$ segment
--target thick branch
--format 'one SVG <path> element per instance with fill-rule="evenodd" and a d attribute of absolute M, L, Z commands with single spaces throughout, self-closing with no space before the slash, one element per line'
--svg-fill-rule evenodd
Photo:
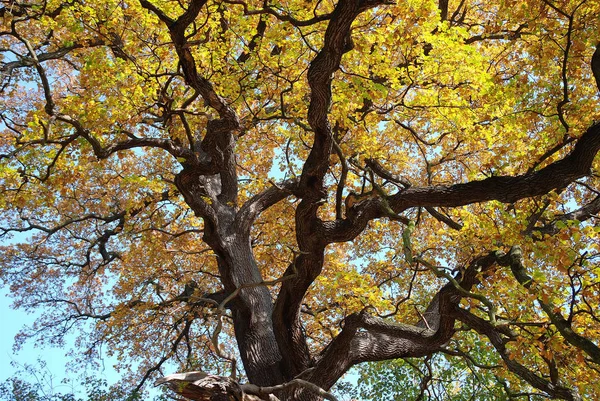
<path fill-rule="evenodd" d="M 440 346 L 448 341 L 454 334 L 454 318 L 451 312 L 456 308 L 464 294 L 469 292 L 479 281 L 480 274 L 488 272 L 495 266 L 498 258 L 496 254 L 490 254 L 476 259 L 465 269 L 463 274 L 456 277 L 453 283 L 449 283 L 442 287 L 432 299 L 427 309 L 417 324 L 413 325 L 397 323 L 371 316 L 365 311 L 352 315 L 345 319 L 344 329 L 330 344 L 308 378 L 326 390 L 331 386 L 352 366 L 358 363 L 408 357 L 419 357 L 438 352 Z"/>
<path fill-rule="evenodd" d="M 311 91 L 308 119 L 314 134 L 313 146 L 304 166 L 300 180 L 300 191 L 303 198 L 296 211 L 297 240 L 300 248 L 301 254 L 286 271 L 285 275 L 296 274 L 295 278 L 283 283 L 275 305 L 273 318 L 276 336 L 283 358 L 284 374 L 289 380 L 310 366 L 310 355 L 299 317 L 301 303 L 307 290 L 322 269 L 324 246 L 319 245 L 315 228 L 318 223 L 317 210 L 324 201 L 323 179 L 329 167 L 329 159 L 333 144 L 333 137 L 327 115 L 331 101 L 331 85 L 333 74 L 339 67 L 346 40 L 349 34 L 351 25 L 360 12 L 360 0 L 342 0 L 337 5 L 333 13 L 325 34 L 323 47 L 312 62 L 308 72 L 308 81 Z"/>
<path fill-rule="evenodd" d="M 196 63 L 191 51 L 185 32 L 189 26 L 196 19 L 207 0 L 192 0 L 189 4 L 187 10 L 175 21 L 147 0 L 140 0 L 141 5 L 156 15 L 167 27 L 176 50 L 186 83 L 196 90 L 202 97 L 207 105 L 216 110 L 219 115 L 219 119 L 209 121 L 205 137 L 202 141 L 199 153 L 205 152 L 210 163 L 218 164 L 221 183 L 221 193 L 218 199 L 225 204 L 236 204 L 238 188 L 235 155 L 235 139 L 233 134 L 240 126 L 239 118 L 235 112 L 222 97 L 217 94 L 211 82 L 198 73 Z"/>
<path fill-rule="evenodd" d="M 516 176 L 501 176 L 491 177 L 484 180 L 448 186 L 437 186 L 417 188 L 413 187 L 391 196 L 389 200 L 392 207 L 398 211 L 417 206 L 459 206 L 479 202 L 495 200 L 505 203 L 512 203 L 520 199 L 542 195 L 556 189 L 563 189 L 577 179 L 590 174 L 590 170 L 595 157 L 600 148 L 600 122 L 590 127 L 577 142 L 572 152 L 564 158 L 538 171 Z"/>
<path fill-rule="evenodd" d="M 340 0 L 335 8 L 325 33 L 323 47 L 311 64 L 307 76 L 311 92 L 308 114 L 308 121 L 314 133 L 314 141 L 300 177 L 299 192 L 302 199 L 296 211 L 296 235 L 301 254 L 287 270 L 286 275 L 294 274 L 295 278 L 283 283 L 275 305 L 273 319 L 277 341 L 283 357 L 284 374 L 289 380 L 310 366 L 311 358 L 300 320 L 300 307 L 306 291 L 322 270 L 324 258 L 324 243 L 321 236 L 320 221 L 317 217 L 317 210 L 325 200 L 324 177 L 329 168 L 329 160 L 333 145 L 333 136 L 328 117 L 328 113 L 331 102 L 331 85 L 334 73 L 338 69 L 349 38 L 351 25 L 358 15 L 369 8 L 384 4 L 382 1 L 358 0 Z"/>
<path fill-rule="evenodd" d="M 175 176 L 175 184 L 184 197 L 187 204 L 194 212 L 196 216 L 201 217 L 205 220 L 205 225 L 212 230 L 216 227 L 218 219 L 217 213 L 214 207 L 214 196 L 210 196 L 209 192 L 206 188 L 206 180 L 204 176 L 194 170 L 189 169 L 185 169 Z"/>

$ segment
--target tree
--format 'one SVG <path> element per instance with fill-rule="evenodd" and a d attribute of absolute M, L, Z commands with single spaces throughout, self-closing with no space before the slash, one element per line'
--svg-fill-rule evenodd
<path fill-rule="evenodd" d="M 104 350 L 116 357 L 137 390 L 169 369 L 194 373 L 162 378 L 177 391 L 200 399 L 222 399 L 234 393 L 291 400 L 334 399 L 329 390 L 349 369 L 362 363 L 404 359 L 426 378 L 447 364 L 463 372 L 465 380 L 497 383 L 507 398 L 530 394 L 570 400 L 599 398 L 599 230 L 594 224 L 600 205 L 597 152 L 600 148 L 598 101 L 598 38 L 600 6 L 596 0 L 494 1 L 433 1 L 341 0 L 335 1 L 154 0 L 4 0 L 0 13 L 2 153 L 1 157 L 2 281 L 11 288 L 16 307 L 46 311 L 33 327 L 23 329 L 18 342 L 37 335 L 42 343 L 59 344 L 68 332 L 79 332 L 80 361 L 96 358 Z M 434 399 L 440 386 L 430 379 L 413 383 L 415 397 Z M 468 393 L 475 386 L 453 389 Z"/>

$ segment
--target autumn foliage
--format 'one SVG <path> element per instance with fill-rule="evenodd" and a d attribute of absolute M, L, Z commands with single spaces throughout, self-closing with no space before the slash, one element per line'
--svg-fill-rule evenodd
<path fill-rule="evenodd" d="M 192 0 L 3 0 L 0 9 L 0 237 L 0 278 L 14 296 L 15 307 L 45 312 L 33 327 L 24 328 L 17 339 L 60 345 L 67 334 L 78 334 L 76 361 L 86 363 L 106 354 L 117 357 L 125 379 L 137 390 L 167 373 L 204 371 L 172 378 L 178 383 L 206 377 L 229 384 L 204 389 L 214 401 L 238 391 L 253 399 L 275 395 L 283 400 L 334 399 L 331 389 L 350 368 L 362 375 L 363 396 L 426 399 L 506 399 L 520 394 L 571 400 L 600 399 L 600 225 L 599 125 L 600 53 L 600 3 L 596 0 L 438 0 L 328 0 L 324 1 Z M 191 396 L 194 387 L 177 384 L 172 388 Z"/>

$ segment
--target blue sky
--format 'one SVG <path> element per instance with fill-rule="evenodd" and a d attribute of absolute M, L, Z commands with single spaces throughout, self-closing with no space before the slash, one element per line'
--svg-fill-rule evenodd
<path fill-rule="evenodd" d="M 71 373 L 67 372 L 67 364 L 69 359 L 66 355 L 70 348 L 52 348 L 48 347 L 42 348 L 36 347 L 34 340 L 28 341 L 19 352 L 13 351 L 14 337 L 23 326 L 33 323 L 36 318 L 36 314 L 28 314 L 19 310 L 12 310 L 11 305 L 12 301 L 6 288 L 0 288 L 0 321 L 2 325 L 0 332 L 0 383 L 4 381 L 19 371 L 19 365 L 31 364 L 37 365 L 39 360 L 46 362 L 46 373 L 53 377 L 52 383 L 55 391 L 70 391 L 66 389 L 62 389 L 60 383 L 62 379 L 68 378 L 78 383 L 78 374 L 83 372 Z M 114 383 L 118 378 L 118 374 L 112 369 L 111 364 L 106 362 L 103 369 L 86 372 L 91 376 L 105 379 L 110 383 Z M 23 378 L 29 381 L 35 381 L 35 378 Z"/>
<path fill-rule="evenodd" d="M 65 365 L 67 361 L 65 354 L 68 350 L 64 349 L 50 348 L 37 348 L 32 341 L 26 343 L 22 350 L 15 353 L 13 349 L 14 341 L 14 337 L 23 326 L 33 323 L 36 316 L 33 314 L 28 314 L 22 311 L 12 309 L 11 306 L 12 301 L 6 288 L 0 289 L 0 321 L 3 322 L 0 332 L 0 381 L 4 381 L 16 372 L 17 368 L 12 366 L 11 362 L 15 362 L 20 364 L 35 363 L 38 358 L 47 362 L 50 371 L 57 374 L 66 372 Z"/>

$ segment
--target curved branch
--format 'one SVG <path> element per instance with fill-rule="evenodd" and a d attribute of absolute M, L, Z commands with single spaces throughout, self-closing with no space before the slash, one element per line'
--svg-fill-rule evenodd
<path fill-rule="evenodd" d="M 339 180 L 337 185 L 336 194 L 335 208 L 336 212 L 336 219 L 342 219 L 342 212 L 343 194 L 345 186 L 348 173 L 348 162 L 345 157 L 341 148 L 338 143 L 334 139 L 333 146 L 335 151 L 339 159 L 341 166 L 341 171 Z"/>
<path fill-rule="evenodd" d="M 241 228 L 241 232 L 249 232 L 253 223 L 260 214 L 272 206 L 291 195 L 297 188 L 298 180 L 288 180 L 278 184 L 272 183 L 271 187 L 254 196 L 243 205 L 236 216 L 236 226 Z"/>
<path fill-rule="evenodd" d="M 159 148 L 165 150 L 173 156 L 177 158 L 183 158 L 187 161 L 185 163 L 206 174 L 214 173 L 215 168 L 214 164 L 200 159 L 198 155 L 186 148 L 178 145 L 172 140 L 168 139 L 154 138 L 132 138 L 122 141 L 113 143 L 105 147 L 77 120 L 68 115 L 62 114 L 55 114 L 56 120 L 61 121 L 70 125 L 74 128 L 77 135 L 83 138 L 91 145 L 95 156 L 99 159 L 105 159 L 118 152 L 124 150 L 147 147 Z"/>
<path fill-rule="evenodd" d="M 464 227 L 462 224 L 456 222 L 449 217 L 437 211 L 435 208 L 431 207 L 426 207 L 425 209 L 437 220 L 444 223 L 454 230 L 460 230 Z"/>
<path fill-rule="evenodd" d="M 34 230 L 42 231 L 50 236 L 63 229 L 73 224 L 83 222 L 92 219 L 103 221 L 105 223 L 110 223 L 119 220 L 125 216 L 126 212 L 123 211 L 109 216 L 103 216 L 92 213 L 81 216 L 82 217 L 68 219 L 52 227 L 48 227 L 38 224 L 29 222 L 29 219 L 24 217 L 20 218 L 24 221 L 27 221 L 28 226 L 20 228 L 6 227 L 0 227 L 0 237 L 1 237 L 10 232 L 26 232 Z"/>
<path fill-rule="evenodd" d="M 204 100 L 207 105 L 216 110 L 220 118 L 209 121 L 205 136 L 197 153 L 206 152 L 210 162 L 218 164 L 221 183 L 221 193 L 218 199 L 225 204 L 235 204 L 237 200 L 238 189 L 235 156 L 234 151 L 235 139 L 232 133 L 240 128 L 240 121 L 235 111 L 229 105 L 224 98 L 217 94 L 211 82 L 198 73 L 196 63 L 189 46 L 186 35 L 186 30 L 194 21 L 207 1 L 203 0 L 192 0 L 189 4 L 187 10 L 175 21 L 147 0 L 139 0 L 142 7 L 155 14 L 167 27 L 176 50 L 186 83 L 196 90 Z"/>
<path fill-rule="evenodd" d="M 42 66 L 34 50 L 29 41 L 22 37 L 17 32 L 13 31 L 13 35 L 24 44 L 28 51 L 30 55 L 32 64 L 35 68 L 40 78 L 46 103 L 45 106 L 45 110 L 48 115 L 54 115 L 55 104 L 51 92 L 50 83 L 45 70 Z"/>
<path fill-rule="evenodd" d="M 581 398 L 576 389 L 571 389 L 553 384 L 518 362 L 513 358 L 511 358 L 506 348 L 506 341 L 498 329 L 483 319 L 478 317 L 463 309 L 457 307 L 453 314 L 457 319 L 469 326 L 479 333 L 488 337 L 490 341 L 503 360 L 509 370 L 526 381 L 534 387 L 545 392 L 552 397 L 562 399 L 573 401 L 580 401 Z"/>
<path fill-rule="evenodd" d="M 350 39 L 350 27 L 360 13 L 368 9 L 386 3 L 381 0 L 342 0 L 336 5 L 325 33 L 323 47 L 311 63 L 307 76 L 311 92 L 308 113 L 308 121 L 314 133 L 314 142 L 303 167 L 298 190 L 302 199 L 296 211 L 296 235 L 301 254 L 287 270 L 285 275 L 295 274 L 294 279 L 283 282 L 273 311 L 273 321 L 277 342 L 283 358 L 282 363 L 285 377 L 291 379 L 309 367 L 311 359 L 309 350 L 300 320 L 301 303 L 308 288 L 320 273 L 323 267 L 325 243 L 320 235 L 319 222 L 317 212 L 320 206 L 325 200 L 324 177 L 329 168 L 329 160 L 333 145 L 333 137 L 328 115 L 332 95 L 331 88 L 334 73 L 339 67 L 342 56 L 347 49 L 347 43 Z"/>
<path fill-rule="evenodd" d="M 366 166 L 370 168 L 373 172 L 380 177 L 393 183 L 401 185 L 406 188 L 408 188 L 412 186 L 411 182 L 407 178 L 397 175 L 396 175 L 389 171 L 383 166 L 382 166 L 380 162 L 375 159 L 366 159 Z"/>
<path fill-rule="evenodd" d="M 37 54 L 36 53 L 35 58 L 23 57 L 21 56 L 18 60 L 7 62 L 0 62 L 0 71 L 10 74 L 13 70 L 28 67 L 35 67 L 36 63 L 40 63 L 51 60 L 59 60 L 66 55 L 74 50 L 85 48 L 89 48 L 104 45 L 104 41 L 100 39 L 95 39 L 81 43 L 76 43 L 69 46 L 62 47 L 54 51 Z"/>
<path fill-rule="evenodd" d="M 308 378 L 321 387 L 327 389 L 332 385 L 352 366 L 358 363 L 408 357 L 420 357 L 434 353 L 455 334 L 454 326 L 455 320 L 451 313 L 458 305 L 466 292 L 479 282 L 480 275 L 489 272 L 496 264 L 500 255 L 493 253 L 475 259 L 454 281 L 443 286 L 432 299 L 426 311 L 420 316 L 420 320 L 414 325 L 393 322 L 369 315 L 365 310 L 346 317 L 344 329 L 328 346 Z"/>
<path fill-rule="evenodd" d="M 535 287 L 535 283 L 530 275 L 528 275 L 523 264 L 522 258 L 523 256 L 520 247 L 516 246 L 511 249 L 509 255 L 510 267 L 513 275 L 520 284 L 531 292 L 536 295 L 537 300 L 541 307 L 554 325 L 568 343 L 585 352 L 595 364 L 600 364 L 600 348 L 590 340 L 580 335 L 573 330 L 570 323 L 559 313 L 560 308 L 550 302 L 545 302 L 536 294 Z"/>
<path fill-rule="evenodd" d="M 193 0 L 189 2 L 188 8 L 180 17 L 175 20 L 169 17 L 157 7 L 147 0 L 140 0 L 141 6 L 154 14 L 165 24 L 169 31 L 179 58 L 186 82 L 188 84 L 198 91 L 207 104 L 218 112 L 221 118 L 228 120 L 236 126 L 231 128 L 239 127 L 239 122 L 235 113 L 225 100 L 216 93 L 213 86 L 209 81 L 198 74 L 195 61 L 187 42 L 185 32 L 188 27 L 196 18 L 207 1 L 205 0 Z"/>
<path fill-rule="evenodd" d="M 300 27 L 313 25 L 319 22 L 327 20 L 331 18 L 331 14 L 327 13 L 327 14 L 318 15 L 310 19 L 306 20 L 299 20 L 289 15 L 280 14 L 275 10 L 269 6 L 265 5 L 262 9 L 250 10 L 247 3 L 243 1 L 235 0 L 225 0 L 224 2 L 228 4 L 239 5 L 243 7 L 244 11 L 244 15 L 253 15 L 268 14 L 273 16 L 281 21 L 292 23 L 291 24 L 296 27 Z"/>

